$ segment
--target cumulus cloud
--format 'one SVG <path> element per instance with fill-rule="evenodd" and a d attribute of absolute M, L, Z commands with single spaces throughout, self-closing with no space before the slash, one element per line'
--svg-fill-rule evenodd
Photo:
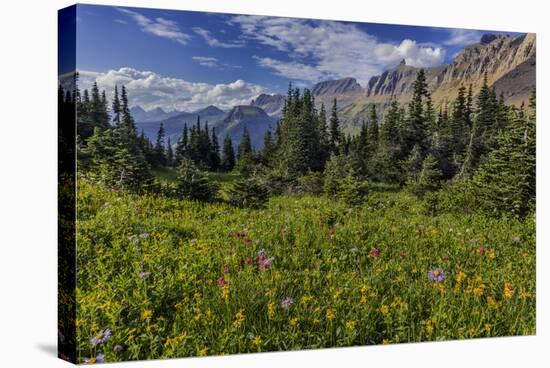
<path fill-rule="evenodd" d="M 444 43 L 445 45 L 452 46 L 463 46 L 479 42 L 482 35 L 482 32 L 476 30 L 460 29 L 449 29 L 449 37 Z"/>
<path fill-rule="evenodd" d="M 199 27 L 194 27 L 193 30 L 196 34 L 200 35 L 206 42 L 209 46 L 213 47 L 230 48 L 240 48 L 246 45 L 242 42 L 237 42 L 229 43 L 223 42 L 217 39 L 211 35 L 210 31 Z"/>
<path fill-rule="evenodd" d="M 79 71 L 79 89 L 90 88 L 93 82 L 97 82 L 100 89 L 105 89 L 111 97 L 115 86 L 125 85 L 128 92 L 131 106 L 139 105 L 147 110 L 160 107 L 166 110 L 193 111 L 209 105 L 214 105 L 222 109 L 228 109 L 236 105 L 245 104 L 262 93 L 266 92 L 262 86 L 250 83 L 240 79 L 226 84 L 213 84 L 187 81 L 179 78 L 166 77 L 151 71 L 142 71 L 127 67 L 116 70 L 109 70 L 105 72 Z"/>
<path fill-rule="evenodd" d="M 373 76 L 397 64 L 404 58 L 409 66 L 428 67 L 442 64 L 445 56 L 445 50 L 434 45 L 419 44 L 413 40 L 404 40 L 400 43 L 388 43 L 382 42 L 353 24 L 333 21 L 316 21 L 296 19 L 238 15 L 229 20 L 230 24 L 239 26 L 245 39 L 250 39 L 288 54 L 290 60 L 284 60 L 267 57 L 256 57 L 258 64 L 273 71 L 278 75 L 314 83 L 327 78 L 355 77 L 363 85 Z"/>
<path fill-rule="evenodd" d="M 159 17 L 151 19 L 137 12 L 126 9 L 118 8 L 117 10 L 131 18 L 141 29 L 143 32 L 155 35 L 159 37 L 170 39 L 183 45 L 187 44 L 191 37 L 187 34 L 181 31 L 177 23 L 176 22 Z"/>

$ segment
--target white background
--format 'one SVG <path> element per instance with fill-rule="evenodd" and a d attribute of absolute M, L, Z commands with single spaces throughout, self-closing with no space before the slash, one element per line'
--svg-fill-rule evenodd
<path fill-rule="evenodd" d="M 57 22 L 57 9 L 70 5 L 70 1 L 54 0 L 31 1 L 3 0 L 0 4 L 0 107 L 0 367 L 61 367 L 69 364 L 56 359 L 56 159 Z M 472 366 L 507 367 L 550 366 L 550 327 L 548 227 L 548 189 L 549 129 L 546 123 L 548 112 L 548 88 L 550 21 L 544 1 L 499 1 L 441 0 L 437 1 L 403 0 L 383 1 L 339 0 L 335 1 L 307 0 L 155 0 L 95 1 L 95 3 L 133 6 L 333 19 L 416 25 L 537 32 L 538 166 L 537 301 L 537 337 L 483 339 L 465 341 L 351 348 L 173 360 L 167 361 L 123 363 L 125 367 L 276 367 L 302 365 L 320 367 L 347 366 L 437 366 L 442 368 Z"/>

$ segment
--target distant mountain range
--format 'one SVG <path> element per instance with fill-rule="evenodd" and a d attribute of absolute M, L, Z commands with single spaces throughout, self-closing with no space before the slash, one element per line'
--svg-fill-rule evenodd
<path fill-rule="evenodd" d="M 482 36 L 478 43 L 465 47 L 449 64 L 424 69 L 429 90 L 436 108 L 454 100 L 461 85 L 467 87 L 471 84 L 475 96 L 480 90 L 486 72 L 489 85 L 493 87 L 498 94 L 502 93 L 506 103 L 519 105 L 523 102 L 527 103 L 536 82 L 536 41 L 534 33 L 514 36 L 487 34 Z M 164 123 L 166 134 L 170 136 L 172 143 L 176 142 L 182 131 L 184 123 L 191 127 L 200 115 L 202 123 L 208 121 L 210 127 L 215 127 L 220 141 L 228 133 L 237 145 L 245 125 L 250 132 L 253 144 L 258 150 L 262 147 L 264 135 L 268 128 L 273 128 L 283 109 L 285 96 L 278 94 L 261 94 L 247 105 L 234 106 L 230 111 L 224 111 L 212 105 L 193 113 L 183 112 L 166 112 L 159 108 L 149 111 L 136 107 L 131 109 L 139 131 L 141 128 L 150 139 L 155 140 L 160 122 Z M 355 130 L 366 116 L 369 104 L 375 104 L 381 117 L 393 99 L 405 104 L 411 98 L 415 79 L 419 68 L 407 65 L 405 59 L 397 65 L 370 79 L 364 88 L 352 77 L 320 82 L 310 88 L 318 109 L 323 102 L 328 111 L 332 107 L 333 101 L 336 97 L 343 128 L 349 131 Z"/>

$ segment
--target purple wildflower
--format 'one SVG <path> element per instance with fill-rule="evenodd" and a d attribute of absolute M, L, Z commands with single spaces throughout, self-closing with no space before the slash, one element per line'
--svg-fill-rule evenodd
<path fill-rule="evenodd" d="M 436 268 L 431 270 L 428 272 L 428 278 L 433 282 L 442 282 L 445 280 L 445 276 L 443 270 L 440 268 Z"/>
<path fill-rule="evenodd" d="M 289 297 L 285 297 L 281 302 L 281 305 L 283 309 L 289 309 L 294 303 L 294 302 L 293 298 Z"/>
<path fill-rule="evenodd" d="M 90 339 L 90 343 L 93 345 L 97 345 L 106 341 L 110 338 L 111 333 L 112 332 L 108 329 L 104 330 L 101 330 L 100 332 Z"/>
<path fill-rule="evenodd" d="M 89 364 L 104 363 L 105 361 L 105 355 L 103 354 L 99 354 L 95 357 L 89 358 L 84 359 L 84 364 Z"/>

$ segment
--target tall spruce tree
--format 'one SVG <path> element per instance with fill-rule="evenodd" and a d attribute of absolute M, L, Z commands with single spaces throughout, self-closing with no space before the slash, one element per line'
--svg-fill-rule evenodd
<path fill-rule="evenodd" d="M 165 130 L 161 121 L 157 134 L 156 142 L 155 144 L 153 153 L 154 157 L 155 166 L 166 166 L 165 143 L 164 139 L 165 137 Z"/>
<path fill-rule="evenodd" d="M 338 146 L 341 140 L 340 126 L 338 117 L 337 113 L 338 111 L 336 98 L 334 98 L 333 106 L 331 111 L 331 115 L 329 125 L 329 150 L 331 154 L 338 154 Z"/>
<path fill-rule="evenodd" d="M 114 95 L 112 103 L 113 121 L 117 127 L 120 122 L 121 108 L 121 103 L 119 98 L 118 87 L 119 86 L 115 85 Z"/>
<path fill-rule="evenodd" d="M 170 136 L 169 136 L 167 141 L 165 158 L 166 166 L 170 167 L 173 166 L 174 162 L 174 153 L 172 147 Z"/>
<path fill-rule="evenodd" d="M 223 142 L 221 165 L 222 170 L 227 171 L 232 171 L 235 166 L 235 153 L 233 147 L 233 143 L 231 138 L 228 134 Z"/>

